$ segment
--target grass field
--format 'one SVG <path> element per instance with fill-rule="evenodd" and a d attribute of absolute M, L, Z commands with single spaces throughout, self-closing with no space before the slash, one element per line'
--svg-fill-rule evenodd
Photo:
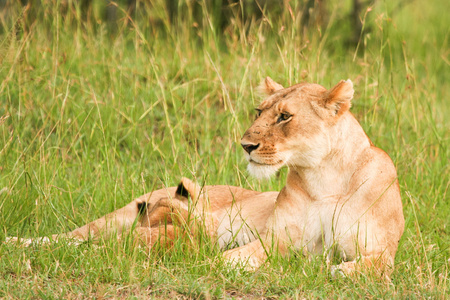
<path fill-rule="evenodd" d="M 295 25 L 297 18 L 286 10 L 280 17 L 266 10 L 264 20 L 236 21 L 222 34 L 214 26 L 214 14 L 204 14 L 201 25 L 188 17 L 181 17 L 172 24 L 167 22 L 161 1 L 154 1 L 154 7 L 142 6 L 153 17 L 120 18 L 116 30 L 112 31 L 102 22 L 82 22 L 78 9 L 61 14 L 60 1 L 44 1 L 41 20 L 26 25 L 20 17 L 21 7 L 14 7 L 0 18 L 3 29 L 0 38 L 0 236 L 34 237 L 67 231 L 123 206 L 134 198 L 157 188 L 176 185 L 182 176 L 196 179 L 201 184 L 231 184 L 262 191 L 279 190 L 284 184 L 286 169 L 270 181 L 258 181 L 249 177 L 239 139 L 254 117 L 254 107 L 262 100 L 253 93 L 262 77 L 269 76 L 286 86 L 302 81 L 317 82 L 329 88 L 342 79 L 352 78 L 356 92 L 352 110 L 375 145 L 385 150 L 392 158 L 398 171 L 406 223 L 396 258 L 396 269 L 389 284 L 364 275 L 354 278 L 332 278 L 323 257 L 308 258 L 294 254 L 288 258 L 272 258 L 271 263 L 252 273 L 230 269 L 223 265 L 218 248 L 202 239 L 194 246 L 179 241 L 172 250 L 156 250 L 149 255 L 125 242 L 108 241 L 97 245 L 84 244 L 78 247 L 56 244 L 22 248 L 12 244 L 0 244 L 0 298 L 216 298 L 446 298 L 450 293 L 450 264 L 449 137 L 450 25 L 447 0 L 436 0 L 427 2 L 411 1 L 398 10 L 381 0 L 365 15 L 364 26 L 372 30 L 355 45 L 346 44 L 350 26 L 341 19 L 349 12 L 346 3 L 330 1 L 330 22 L 325 30 L 312 29 L 304 35 Z"/>

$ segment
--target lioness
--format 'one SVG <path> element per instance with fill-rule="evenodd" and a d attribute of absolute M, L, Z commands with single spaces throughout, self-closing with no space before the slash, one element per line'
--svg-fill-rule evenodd
<path fill-rule="evenodd" d="M 248 171 L 256 177 L 268 177 L 284 166 L 290 167 L 286 185 L 280 192 L 268 192 L 262 193 L 231 186 L 206 186 L 202 188 L 184 177 L 179 186 L 158 190 L 140 197 L 121 209 L 64 235 L 53 235 L 53 240 L 63 236 L 83 240 L 93 237 L 115 235 L 135 225 L 138 238 L 150 247 L 159 239 L 173 240 L 175 234 L 174 223 L 186 224 L 193 231 L 200 225 L 224 249 L 237 245 L 241 247 L 224 252 L 225 258 L 233 263 L 241 263 L 251 267 L 257 267 L 265 261 L 273 245 L 282 254 L 286 254 L 290 247 L 314 254 L 326 253 L 340 255 L 344 261 L 334 269 L 347 274 L 368 267 L 387 276 L 392 270 L 398 243 L 404 228 L 404 220 L 396 171 L 390 158 L 385 152 L 374 146 L 349 110 L 354 92 L 351 80 L 342 81 L 329 90 L 317 84 L 304 83 L 285 88 L 267 77 L 259 87 L 268 97 L 259 105 L 255 122 L 245 133 L 241 142 L 249 162 Z M 23 243 L 31 243 L 34 239 L 24 239 Z"/>
<path fill-rule="evenodd" d="M 265 232 L 261 232 L 261 238 L 239 248 L 227 251 L 223 254 L 230 260 L 245 262 L 252 266 L 259 266 L 267 257 L 267 245 L 276 245 L 281 254 L 286 253 L 289 246 L 312 253 L 321 253 L 325 250 L 340 255 L 345 261 L 336 268 L 347 275 L 360 268 L 372 267 L 379 273 L 389 274 L 392 269 L 399 241 L 404 229 L 404 220 L 397 176 L 393 163 L 386 153 L 373 145 L 358 122 L 349 111 L 354 92 L 351 80 L 342 81 L 329 90 L 317 84 L 301 83 L 285 89 L 268 77 L 259 88 L 269 97 L 257 107 L 257 119 L 244 134 L 241 143 L 246 152 L 249 172 L 257 177 L 267 177 L 273 174 L 281 167 L 287 165 L 289 169 L 286 185 L 278 195 L 274 210 L 268 218 Z"/>

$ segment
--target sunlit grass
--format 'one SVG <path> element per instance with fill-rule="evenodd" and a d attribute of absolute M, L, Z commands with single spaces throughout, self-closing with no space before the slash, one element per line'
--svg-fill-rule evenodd
<path fill-rule="evenodd" d="M 118 29 L 112 33 L 107 24 L 91 22 L 83 23 L 77 11 L 62 16 L 56 1 L 43 5 L 48 17 L 31 25 L 22 25 L 19 17 L 20 7 L 15 8 L 16 16 L 3 20 L 0 49 L 0 226 L 2 235 L 32 237 L 67 231 L 105 214 L 154 189 L 177 184 L 181 176 L 193 178 L 202 184 L 230 184 L 258 190 L 279 190 L 283 186 L 286 169 L 270 182 L 260 182 L 248 177 L 239 142 L 240 136 L 253 120 L 254 108 L 260 100 L 253 89 L 267 74 L 285 86 L 302 81 L 318 82 L 328 88 L 342 79 L 352 78 L 356 91 L 352 110 L 374 143 L 389 154 L 397 167 L 406 221 L 405 233 L 401 240 L 391 285 L 363 276 L 354 279 L 332 278 L 323 257 L 309 259 L 297 254 L 282 259 L 273 257 L 270 264 L 253 273 L 230 270 L 223 265 L 217 248 L 205 241 L 192 248 L 181 240 L 171 250 L 157 249 L 149 255 L 125 242 L 109 241 L 72 247 L 62 244 L 21 248 L 14 245 L 0 245 L 0 297 L 26 298 L 39 297 L 77 298 L 110 296 L 219 298 L 224 297 L 362 297 L 385 298 L 423 297 L 444 298 L 449 292 L 450 243 L 449 212 L 449 131 L 448 114 L 449 24 L 442 8 L 444 1 L 434 1 L 424 7 L 413 2 L 391 16 L 389 5 L 379 2 L 365 18 L 372 31 L 360 41 L 359 51 L 344 44 L 349 30 L 338 21 L 345 13 L 341 4 L 334 3 L 329 26 L 320 32 L 313 29 L 305 36 L 295 26 L 289 11 L 280 18 L 267 10 L 265 20 L 235 20 L 235 26 L 221 34 L 210 20 L 216 16 L 210 12 L 197 27 L 189 17 L 181 17 L 175 25 L 168 22 L 161 3 L 139 7 L 153 17 L 149 20 L 137 14 L 133 23 L 127 18 L 119 19 Z"/>

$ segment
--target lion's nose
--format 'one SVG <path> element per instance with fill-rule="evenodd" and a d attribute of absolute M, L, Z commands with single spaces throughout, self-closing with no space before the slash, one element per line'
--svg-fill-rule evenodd
<path fill-rule="evenodd" d="M 259 146 L 260 144 L 242 143 L 241 144 L 241 145 L 248 154 L 249 154 L 254 150 L 256 150 Z"/>

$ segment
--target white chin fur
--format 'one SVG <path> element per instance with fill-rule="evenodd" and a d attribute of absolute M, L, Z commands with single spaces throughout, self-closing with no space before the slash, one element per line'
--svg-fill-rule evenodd
<path fill-rule="evenodd" d="M 272 176 L 278 171 L 279 167 L 280 166 L 268 165 L 263 165 L 255 164 L 251 162 L 248 163 L 247 169 L 251 176 L 252 176 L 259 179 L 268 179 Z"/>

